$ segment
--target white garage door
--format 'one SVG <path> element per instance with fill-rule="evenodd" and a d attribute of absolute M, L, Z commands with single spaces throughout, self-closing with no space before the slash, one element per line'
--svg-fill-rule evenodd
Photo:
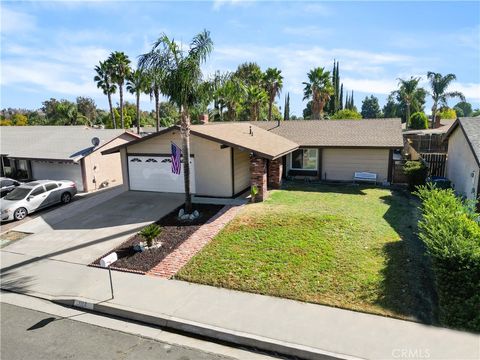
<path fill-rule="evenodd" d="M 146 191 L 165 192 L 184 193 L 183 162 L 181 172 L 179 175 L 172 173 L 171 168 L 171 161 L 170 156 L 128 156 L 128 162 L 130 189 L 133 190 Z M 190 191 L 195 194 L 195 180 L 194 159 L 190 158 Z"/>
<path fill-rule="evenodd" d="M 43 162 L 41 161 L 31 161 L 32 173 L 32 177 L 37 180 L 70 180 L 75 182 L 77 186 L 78 191 L 83 191 L 83 184 L 81 168 L 80 164 L 76 163 Z"/>

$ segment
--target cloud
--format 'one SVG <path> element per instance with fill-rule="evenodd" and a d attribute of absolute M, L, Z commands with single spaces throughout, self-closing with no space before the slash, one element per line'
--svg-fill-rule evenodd
<path fill-rule="evenodd" d="M 1 21 L 1 34 L 19 34 L 33 32 L 36 28 L 36 18 L 29 14 L 22 12 L 15 11 L 7 8 L 4 5 L 0 5 L 1 15 L 0 17 Z"/>
<path fill-rule="evenodd" d="M 221 9 L 224 5 L 230 5 L 234 6 L 239 5 L 248 5 L 252 4 L 255 0 L 214 0 L 213 3 L 213 10 L 217 11 Z"/>
<path fill-rule="evenodd" d="M 314 25 L 309 26 L 287 27 L 284 28 L 283 31 L 285 34 L 294 35 L 313 37 L 315 37 L 328 36 L 332 34 L 332 29 L 328 29 L 319 27 Z"/>
<path fill-rule="evenodd" d="M 356 78 L 344 77 L 340 80 L 343 82 L 346 89 L 366 93 L 378 94 L 382 94 L 386 95 L 396 89 L 398 81 L 394 79 L 376 79 Z"/>
<path fill-rule="evenodd" d="M 449 91 L 459 91 L 463 93 L 467 100 L 478 102 L 480 102 L 480 84 L 478 83 L 464 83 L 454 82 L 456 83 L 452 83 L 451 87 L 449 87 Z"/>

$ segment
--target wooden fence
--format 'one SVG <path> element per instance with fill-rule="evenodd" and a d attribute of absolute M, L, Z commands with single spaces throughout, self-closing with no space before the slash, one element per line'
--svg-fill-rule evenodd
<path fill-rule="evenodd" d="M 404 136 L 416 150 L 420 153 L 446 153 L 448 150 L 448 142 L 444 140 L 444 134 L 437 134 L 432 134 L 421 135 L 415 134 L 405 134 Z"/>
<path fill-rule="evenodd" d="M 424 161 L 429 170 L 429 176 L 445 176 L 446 168 L 447 154 L 443 153 L 420 153 L 421 157 Z"/>

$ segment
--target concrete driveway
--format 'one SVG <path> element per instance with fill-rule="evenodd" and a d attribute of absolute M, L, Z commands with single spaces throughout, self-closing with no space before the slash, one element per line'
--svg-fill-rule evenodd
<path fill-rule="evenodd" d="M 162 193 L 128 191 L 120 194 L 111 194 L 98 197 L 93 197 L 55 210 L 18 226 L 14 230 L 31 233 L 32 235 L 8 245 L 1 251 L 23 254 L 40 259 L 50 259 L 83 264 L 87 264 L 119 245 L 136 232 L 146 225 L 157 220 L 182 204 L 184 199 L 183 195 Z"/>

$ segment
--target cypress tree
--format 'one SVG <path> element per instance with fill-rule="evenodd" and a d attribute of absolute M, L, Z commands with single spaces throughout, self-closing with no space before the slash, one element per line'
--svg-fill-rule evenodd
<path fill-rule="evenodd" d="M 284 120 L 289 120 L 290 116 L 289 105 L 289 94 L 288 92 L 285 98 L 284 115 Z"/>
<path fill-rule="evenodd" d="M 352 89 L 351 100 L 350 98 L 351 104 L 350 109 L 353 110 L 354 110 L 355 105 L 354 104 L 354 93 Z"/>
<path fill-rule="evenodd" d="M 343 83 L 342 83 L 340 88 L 339 105 L 339 109 L 342 110 L 344 108 L 343 103 Z"/>
<path fill-rule="evenodd" d="M 335 90 L 335 99 L 335 111 L 333 112 L 338 112 L 336 111 L 340 110 L 340 87 L 339 68 L 339 63 L 338 60 L 336 64 L 335 79 L 335 84 L 334 82 Z"/>
<path fill-rule="evenodd" d="M 333 96 L 331 96 L 328 102 L 328 106 L 327 108 L 329 113 L 333 114 L 334 113 L 336 108 L 335 103 L 335 96 L 336 96 L 335 92 L 336 86 L 335 88 L 336 74 L 336 61 L 334 58 L 333 68 L 331 77 L 332 83 L 334 89 L 334 93 Z"/>

